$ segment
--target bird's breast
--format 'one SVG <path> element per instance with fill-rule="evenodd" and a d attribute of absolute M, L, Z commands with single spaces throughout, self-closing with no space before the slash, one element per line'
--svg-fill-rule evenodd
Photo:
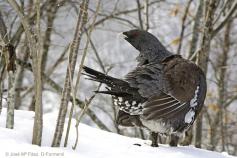
<path fill-rule="evenodd" d="M 166 134 L 172 133 L 172 129 L 170 125 L 160 119 L 158 120 L 147 120 L 140 118 L 141 122 L 142 122 L 143 126 L 154 132 L 156 132 Z"/>

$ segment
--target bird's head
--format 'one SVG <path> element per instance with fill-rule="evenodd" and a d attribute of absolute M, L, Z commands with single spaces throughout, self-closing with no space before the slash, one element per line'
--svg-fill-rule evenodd
<path fill-rule="evenodd" d="M 127 41 L 134 47 L 138 50 L 141 51 L 144 49 L 146 49 L 148 47 L 149 43 L 157 42 L 158 40 L 155 36 L 150 33 L 146 31 L 135 29 L 136 30 L 132 30 L 125 32 L 123 32 L 124 38 Z"/>
<path fill-rule="evenodd" d="M 161 60 L 165 57 L 170 55 L 171 53 L 166 50 L 166 49 L 155 36 L 148 32 L 147 31 L 135 29 L 136 30 L 132 30 L 128 31 L 122 33 L 125 40 L 127 41 L 134 47 L 139 51 L 140 51 L 140 56 L 141 54 L 144 61 L 144 59 L 150 61 L 154 59 L 155 58 Z"/>

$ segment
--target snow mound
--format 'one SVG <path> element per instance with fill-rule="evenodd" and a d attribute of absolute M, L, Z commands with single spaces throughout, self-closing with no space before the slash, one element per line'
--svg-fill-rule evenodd
<path fill-rule="evenodd" d="M 131 138 L 108 132 L 93 128 L 83 124 L 80 124 L 79 133 L 79 141 L 76 150 L 73 150 L 72 147 L 74 144 L 76 136 L 75 125 L 75 120 L 72 121 L 71 130 L 67 148 L 59 147 L 61 148 L 50 148 L 56 123 L 57 113 L 44 114 L 44 125 L 42 143 L 42 147 L 31 144 L 34 114 L 33 112 L 17 110 L 15 112 L 15 127 L 13 130 L 5 128 L 6 114 L 6 109 L 3 109 L 2 113 L 0 116 L 0 158 L 11 157 L 40 157 L 75 158 L 112 158 L 129 158 L 133 157 L 140 158 L 177 158 L 235 158 L 225 153 L 213 152 L 196 148 L 191 146 L 187 147 L 170 147 L 165 145 L 161 145 L 157 148 L 151 147 L 145 143 L 148 142 L 140 139 Z M 137 146 L 133 144 L 141 144 L 141 146 Z"/>

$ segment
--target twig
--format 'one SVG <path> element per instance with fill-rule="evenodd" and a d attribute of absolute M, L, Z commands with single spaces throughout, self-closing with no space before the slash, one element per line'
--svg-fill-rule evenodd
<path fill-rule="evenodd" d="M 19 6 L 15 0 L 8 0 L 9 3 L 14 9 L 17 13 L 21 20 L 21 22 L 24 28 L 27 38 L 29 46 L 30 51 L 32 55 L 34 54 L 33 51 L 34 53 L 36 49 L 35 48 L 35 43 L 36 43 L 30 31 L 30 26 L 26 18 L 21 11 L 20 7 Z"/>
<path fill-rule="evenodd" d="M 74 110 L 75 102 L 75 97 L 77 93 L 77 91 L 79 88 L 79 83 L 81 75 L 83 64 L 84 66 L 84 62 L 87 54 L 87 51 L 89 43 L 89 38 L 87 38 L 86 44 L 82 57 L 79 69 L 77 78 L 75 88 L 74 90 L 72 83 L 72 78 L 71 81 L 72 93 L 73 99 L 73 103 L 71 107 L 70 112 L 68 123 L 68 126 L 65 139 L 64 143 L 64 147 L 68 146 L 67 145 L 71 123 L 72 115 Z M 93 26 L 97 17 L 100 6 L 100 2 L 102 1 L 98 0 L 96 11 L 92 24 L 92 26 Z M 91 27 L 89 31 L 88 36 L 91 36 L 91 33 L 93 29 L 93 27 Z"/>
<path fill-rule="evenodd" d="M 136 0 L 137 4 L 138 12 L 138 17 L 141 31 L 142 29 L 143 31 L 143 23 L 141 14 L 141 10 L 140 7 L 141 9 L 140 0 Z"/>
<path fill-rule="evenodd" d="M 60 56 L 54 64 L 49 68 L 48 69 L 46 74 L 50 76 L 57 67 L 63 60 L 64 62 L 64 58 L 66 54 L 67 53 L 70 46 L 70 44 L 68 44 L 63 51 Z"/>
<path fill-rule="evenodd" d="M 224 29 L 224 27 L 231 18 L 233 14 L 234 14 L 237 9 L 237 1 L 235 1 L 235 2 L 232 6 L 229 12 L 226 16 L 224 20 L 215 28 L 213 30 L 211 35 L 212 39 L 223 27 Z"/>
<path fill-rule="evenodd" d="M 57 5 L 58 0 L 52 0 L 54 1 L 49 1 L 49 5 L 48 3 L 46 14 L 47 18 L 46 28 L 44 36 L 43 47 L 43 53 L 42 51 L 43 55 L 42 66 L 42 71 L 45 71 L 48 55 L 48 53 L 51 41 L 51 36 L 53 28 L 53 25 L 56 18 L 56 14 L 59 8 Z"/>
<path fill-rule="evenodd" d="M 149 5 L 149 0 L 145 0 L 145 6 L 144 4 L 145 8 L 145 27 L 146 25 L 145 30 L 148 31 L 150 26 L 149 23 L 149 7 L 148 3 Z"/>
<path fill-rule="evenodd" d="M 23 35 L 24 30 L 24 26 L 21 24 L 16 30 L 16 31 L 10 40 L 11 43 L 15 46 L 17 46 L 20 40 L 22 33 Z M 36 17 L 36 12 L 33 13 L 35 14 L 31 15 L 33 16 L 27 17 L 30 24 L 32 24 Z M 44 1 L 46 2 L 41 5 L 40 10 L 40 11 L 42 15 L 43 11 L 47 5 L 48 1 Z M 32 4 L 31 4 L 29 5 L 34 5 Z M 20 10 L 21 10 L 21 9 L 19 6 Z M 27 16 L 25 15 L 24 15 L 25 17 Z M 30 1 L 29 3 L 31 3 Z"/>
<path fill-rule="evenodd" d="M 90 44 L 93 50 L 93 52 L 94 52 L 96 57 L 103 72 L 105 73 L 106 71 L 102 61 L 96 48 L 91 38 L 88 33 L 88 31 L 86 31 L 87 38 L 89 38 Z"/>
<path fill-rule="evenodd" d="M 141 29 L 139 27 L 129 20 L 124 18 L 118 17 L 113 17 L 114 21 L 115 20 L 123 21 L 129 24 L 133 27 L 139 29 Z M 125 24 L 124 23 L 124 25 L 125 25 Z"/>
<path fill-rule="evenodd" d="M 185 24 L 187 16 L 189 11 L 190 5 L 192 1 L 193 0 L 189 0 L 185 9 L 184 14 L 182 18 L 182 23 L 180 36 L 180 40 L 177 50 L 177 54 L 181 54 L 180 53 L 182 46 L 183 38 L 185 30 Z"/>
<path fill-rule="evenodd" d="M 94 25 L 95 26 L 99 25 L 103 23 L 108 20 L 118 16 L 127 14 L 132 13 L 138 11 L 139 8 L 141 10 L 145 8 L 145 6 L 140 6 L 142 7 L 138 8 L 137 7 L 133 9 L 122 11 L 116 12 L 118 13 L 113 13 L 109 15 L 103 15 L 106 16 L 105 17 L 97 21 Z M 148 6 L 155 4 L 164 0 L 155 0 L 157 1 L 153 1 L 149 3 L 148 2 Z M 98 14 L 101 16 L 103 16 L 102 14 Z M 88 29 L 92 26 L 90 26 L 86 29 Z"/>
<path fill-rule="evenodd" d="M 42 77 L 44 81 L 45 82 L 51 87 L 60 95 L 61 95 L 63 88 L 50 78 L 49 77 L 49 76 L 44 73 L 42 73 Z M 88 115 L 93 122 L 100 128 L 107 131 L 110 131 L 108 127 L 101 121 L 91 109 L 88 109 L 87 112 Z M 32 68 L 30 64 L 28 63 L 26 63 L 18 59 L 16 59 L 17 64 L 18 64 L 22 66 L 27 69 L 27 70 L 32 71 Z M 82 110 L 84 107 L 85 103 L 79 99 L 77 97 L 76 99 L 76 105 L 78 105 Z M 72 103 L 72 96 L 70 96 L 70 100 Z"/>
<path fill-rule="evenodd" d="M 88 109 L 90 104 L 94 98 L 96 94 L 92 95 L 88 101 L 86 99 L 85 101 L 85 105 L 83 109 L 83 111 L 82 109 L 76 120 L 76 126 L 75 124 L 76 130 L 76 140 L 74 146 L 72 148 L 75 150 L 77 146 L 79 134 L 79 128 L 78 130 L 79 124 L 80 123 L 82 118 Z M 99 90 L 101 85 L 101 83 L 98 88 Z"/>
<path fill-rule="evenodd" d="M 80 7 L 81 7 L 76 26 L 76 29 L 71 47 L 69 54 L 69 62 L 67 68 L 66 76 L 64 84 L 64 88 L 62 94 L 62 95 L 59 112 L 58 116 L 57 123 L 56 127 L 52 144 L 52 147 L 59 147 L 61 141 L 64 128 L 65 118 L 66 118 L 67 108 L 71 91 L 71 89 L 69 77 L 70 73 L 72 75 L 71 78 L 73 78 L 73 76 L 75 69 L 78 53 L 79 48 L 82 36 L 82 32 L 87 22 L 88 15 L 87 11 L 89 0 L 83 0 Z M 69 72 L 69 66 L 71 70 L 71 72 Z"/>
<path fill-rule="evenodd" d="M 72 76 L 71 71 L 71 67 L 69 62 L 69 80 L 71 89 L 72 97 L 72 104 L 69 116 L 68 124 L 66 134 L 64 143 L 64 147 L 68 146 L 67 145 L 69 135 L 71 123 L 73 112 L 73 110 L 76 104 L 76 95 L 75 90 L 73 84 Z M 71 44 L 69 47 L 69 51 L 71 48 Z M 68 62 L 70 61 L 68 57 Z M 83 109 L 85 108 L 86 104 L 85 105 Z"/>
<path fill-rule="evenodd" d="M 233 102 L 236 100 L 237 100 L 237 95 L 234 96 L 227 101 L 223 106 L 226 108 Z"/>
<path fill-rule="evenodd" d="M 199 49 L 193 53 L 192 56 L 191 55 L 188 59 L 192 61 L 194 61 L 195 57 L 200 53 L 200 49 Z"/>
<path fill-rule="evenodd" d="M 189 58 L 191 58 L 190 60 L 196 61 L 195 58 L 198 51 L 196 50 L 197 48 L 199 38 L 200 34 L 200 24 L 203 16 L 204 0 L 200 0 L 199 3 L 196 14 L 194 20 L 194 24 L 193 29 L 192 38 L 189 51 Z"/>

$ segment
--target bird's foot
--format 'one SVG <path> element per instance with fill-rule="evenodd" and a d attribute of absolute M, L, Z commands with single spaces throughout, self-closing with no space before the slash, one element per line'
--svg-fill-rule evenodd
<path fill-rule="evenodd" d="M 151 145 L 153 147 L 158 147 L 159 146 L 158 143 L 158 133 L 152 132 L 151 133 L 150 137 L 152 138 L 150 138 L 152 142 Z"/>
<path fill-rule="evenodd" d="M 173 134 L 171 134 L 171 139 L 169 145 L 172 147 L 177 147 L 178 143 L 179 137 Z"/>
<path fill-rule="evenodd" d="M 177 142 L 172 141 L 168 144 L 172 147 L 177 147 Z"/>
<path fill-rule="evenodd" d="M 144 144 L 152 147 L 159 147 L 158 143 L 154 143 L 150 140 L 146 140 L 145 139 Z"/>
<path fill-rule="evenodd" d="M 151 147 L 159 147 L 158 143 L 153 143 L 152 142 Z"/>

